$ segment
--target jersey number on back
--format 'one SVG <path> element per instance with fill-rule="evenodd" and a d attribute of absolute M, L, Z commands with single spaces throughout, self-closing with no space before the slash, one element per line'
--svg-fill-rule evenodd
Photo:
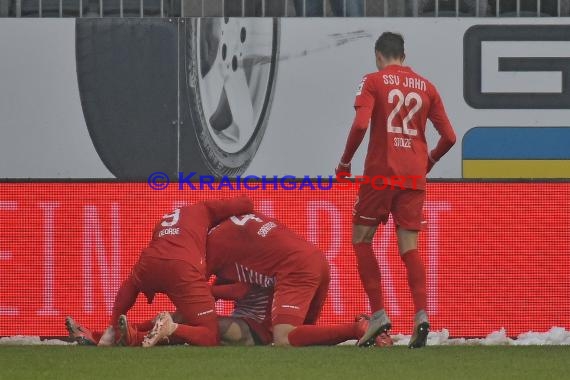
<path fill-rule="evenodd" d="M 180 209 L 175 209 L 171 214 L 167 214 L 163 215 L 163 220 L 161 224 L 161 226 L 166 227 L 171 227 L 177 224 L 179 220 L 180 214 Z"/>
<path fill-rule="evenodd" d="M 230 220 L 235 224 L 240 226 L 244 226 L 248 221 L 253 220 L 260 223 L 264 221 L 253 214 L 247 214 L 245 215 L 244 215 L 240 218 L 236 216 L 234 216 L 230 217 Z"/>
<path fill-rule="evenodd" d="M 402 133 L 407 135 L 416 136 L 417 134 L 417 129 L 408 128 L 408 124 L 413 117 L 422 107 L 422 100 L 419 94 L 415 92 L 411 92 L 406 95 L 404 95 L 402 91 L 398 89 L 392 89 L 388 95 L 388 103 L 392 104 L 396 101 L 396 104 L 394 108 L 387 118 L 387 128 L 389 133 Z M 402 127 L 396 126 L 393 125 L 393 119 L 400 113 L 402 106 L 410 107 L 412 100 L 416 100 L 414 106 L 409 110 L 407 114 L 402 120 Z"/>

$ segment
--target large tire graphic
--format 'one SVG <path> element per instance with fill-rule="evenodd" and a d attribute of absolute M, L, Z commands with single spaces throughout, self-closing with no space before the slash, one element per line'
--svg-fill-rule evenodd
<path fill-rule="evenodd" d="M 79 90 L 86 123 L 95 148 L 104 164 L 119 179 L 144 179 L 152 172 L 162 171 L 177 179 L 177 172 L 234 176 L 244 172 L 257 151 L 266 127 L 274 89 L 278 61 L 279 21 L 270 19 L 76 19 L 76 58 Z"/>
<path fill-rule="evenodd" d="M 146 178 L 155 171 L 162 171 L 172 175 L 176 172 L 178 131 L 177 126 L 177 88 L 178 50 L 177 41 L 178 25 L 166 19 L 129 19 L 107 18 L 99 19 L 77 18 L 76 23 L 76 61 L 79 90 L 85 120 L 94 146 L 103 163 L 117 178 L 126 179 Z"/>
<path fill-rule="evenodd" d="M 186 80 L 182 102 L 186 102 L 188 114 L 183 115 L 191 122 L 190 129 L 184 124 L 181 130 L 181 169 L 209 173 L 219 176 L 225 175 L 232 176 L 242 174 L 253 158 L 261 142 L 266 128 L 275 86 L 278 63 L 280 32 L 279 19 L 227 18 L 189 19 L 185 26 L 185 63 L 183 68 Z"/>

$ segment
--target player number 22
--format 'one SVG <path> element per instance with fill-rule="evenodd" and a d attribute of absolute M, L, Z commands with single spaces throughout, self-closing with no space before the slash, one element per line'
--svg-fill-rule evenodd
<path fill-rule="evenodd" d="M 417 134 L 417 129 L 408 128 L 408 124 L 413 117 L 422 107 L 422 100 L 419 94 L 415 92 L 411 92 L 406 95 L 404 95 L 402 91 L 398 89 L 392 89 L 388 95 L 388 103 L 393 104 L 396 100 L 396 105 L 388 117 L 387 124 L 388 132 L 395 133 L 402 133 L 407 135 L 416 136 Z M 402 120 L 402 127 L 396 126 L 393 125 L 393 120 L 399 113 L 404 104 L 407 108 L 413 100 L 415 100 L 415 105 L 409 110 L 407 114 Z"/>

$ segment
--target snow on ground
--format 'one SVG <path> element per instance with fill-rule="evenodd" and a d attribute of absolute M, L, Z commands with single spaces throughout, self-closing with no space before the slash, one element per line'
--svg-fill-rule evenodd
<path fill-rule="evenodd" d="M 76 345 L 76 342 L 71 343 L 57 339 L 47 339 L 41 340 L 39 336 L 31 336 L 15 335 L 17 336 L 5 337 L 0 337 L 0 345 Z"/>
<path fill-rule="evenodd" d="M 505 329 L 491 333 L 484 338 L 464 339 L 466 338 L 449 338 L 449 332 L 446 328 L 439 331 L 433 331 L 429 333 L 427 345 L 432 346 L 476 346 L 481 345 L 485 346 L 504 345 L 522 346 L 533 345 L 570 345 L 570 332 L 561 327 L 552 327 L 548 332 L 529 332 L 520 334 L 516 339 L 509 338 Z M 42 340 L 37 336 L 25 336 L 20 335 L 0 338 L 0 345 L 76 345 L 76 343 L 71 343 L 56 339 L 46 339 Z M 404 346 L 408 344 L 410 339 L 410 335 L 396 334 L 391 336 L 395 345 Z M 341 345 L 355 345 L 356 341 L 353 340 L 342 343 Z"/>
<path fill-rule="evenodd" d="M 520 334 L 516 339 L 509 338 L 505 329 L 491 333 L 484 338 L 464 339 L 466 338 L 449 338 L 449 331 L 445 329 L 429 332 L 427 345 L 432 346 L 473 346 L 482 345 L 486 346 L 505 345 L 517 345 L 521 346 L 528 345 L 570 345 L 570 332 L 560 327 L 552 327 L 548 332 L 529 332 Z M 396 334 L 391 336 L 395 345 L 408 345 L 411 335 Z M 356 344 L 355 340 L 344 342 L 343 345 Z"/>

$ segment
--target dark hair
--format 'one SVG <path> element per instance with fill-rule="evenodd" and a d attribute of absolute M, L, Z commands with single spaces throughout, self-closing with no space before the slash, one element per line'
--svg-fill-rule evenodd
<path fill-rule="evenodd" d="M 401 34 L 389 32 L 384 32 L 378 39 L 375 44 L 375 50 L 381 53 L 385 58 L 390 59 L 399 59 L 404 58 L 404 40 Z"/>

